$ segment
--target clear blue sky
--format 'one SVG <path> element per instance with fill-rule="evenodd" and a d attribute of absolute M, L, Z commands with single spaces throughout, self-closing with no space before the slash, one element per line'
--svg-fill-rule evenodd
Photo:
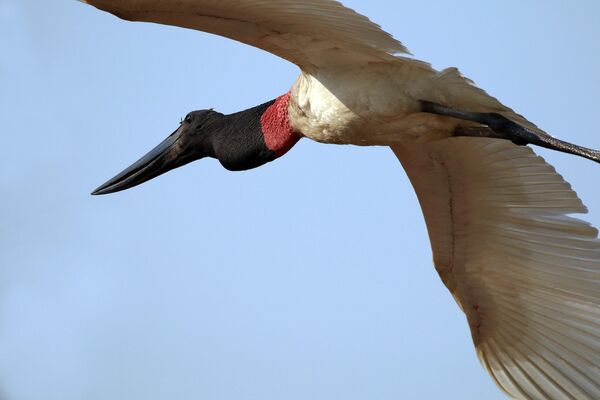
<path fill-rule="evenodd" d="M 110 196 L 91 198 L 89 192 L 165 138 L 189 110 L 213 107 L 225 113 L 241 110 L 286 93 L 298 72 L 296 67 L 269 54 L 219 37 L 172 27 L 128 23 L 72 0 L 0 0 L 0 367 L 0 400 L 238 399 L 503 399 L 477 360 L 465 319 L 434 271 L 423 220 L 413 192 L 400 165 L 388 149 L 323 145 L 304 140 L 282 159 L 250 172 L 229 173 L 213 160 L 203 160 L 128 191 Z M 599 1 L 515 0 L 484 2 L 474 0 L 407 2 L 346 0 L 349 5 L 372 18 L 435 67 L 458 66 L 478 84 L 558 137 L 600 149 L 599 106 L 600 72 L 600 5 Z M 600 167 L 588 161 L 543 151 L 592 209 L 587 219 L 600 226 Z"/>

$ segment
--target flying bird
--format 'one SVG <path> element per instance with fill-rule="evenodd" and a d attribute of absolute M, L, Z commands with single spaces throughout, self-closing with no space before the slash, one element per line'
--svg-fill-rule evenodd
<path fill-rule="evenodd" d="M 588 211 L 567 182 L 527 145 L 535 145 L 588 158 L 600 163 L 600 152 L 555 139 L 481 89 L 454 68 L 438 71 L 411 56 L 406 47 L 365 17 L 334 0 L 86 0 L 89 4 L 126 20 L 151 22 L 183 27 L 220 35 L 263 49 L 299 66 L 300 74 L 288 92 L 275 99 L 228 116 L 212 109 L 189 112 L 172 134 L 142 158 L 95 190 L 93 195 L 107 194 L 131 188 L 166 172 L 207 156 L 218 160 L 226 169 L 234 171 L 255 168 L 285 155 L 302 137 L 324 143 L 366 146 L 389 146 L 399 159 L 415 189 L 425 217 L 436 270 L 466 316 L 479 360 L 501 390 L 514 399 L 600 399 L 600 243 L 597 229 L 570 214 Z"/>

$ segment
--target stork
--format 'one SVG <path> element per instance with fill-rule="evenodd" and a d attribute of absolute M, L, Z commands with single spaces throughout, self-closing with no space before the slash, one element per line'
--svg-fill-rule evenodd
<path fill-rule="evenodd" d="M 439 71 L 409 55 L 407 48 L 367 18 L 333 0 L 89 0 L 83 1 L 126 20 L 167 24 L 217 34 L 266 50 L 299 66 L 300 74 L 289 90 L 274 100 L 227 116 L 213 109 L 190 112 L 170 136 L 138 161 L 96 189 L 93 195 L 107 194 L 131 188 L 168 171 L 204 157 L 216 158 L 229 171 L 252 169 L 283 156 L 303 137 L 323 143 L 368 146 L 389 146 L 398 157 L 416 191 L 426 222 L 437 272 L 465 314 L 479 360 L 501 390 L 514 399 L 600 399 L 600 244 L 595 227 L 569 214 L 587 212 L 586 207 L 560 175 L 527 145 L 535 145 L 600 161 L 600 152 L 556 139 L 473 84 L 454 67 Z"/>

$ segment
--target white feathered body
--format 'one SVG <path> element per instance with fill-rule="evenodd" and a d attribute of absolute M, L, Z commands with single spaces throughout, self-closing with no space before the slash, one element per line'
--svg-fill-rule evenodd
<path fill-rule="evenodd" d="M 323 143 L 365 145 L 390 145 L 422 143 L 449 137 L 458 124 L 465 126 L 476 125 L 471 122 L 421 112 L 421 101 L 429 101 L 471 111 L 498 113 L 534 131 L 542 132 L 539 128 L 476 86 L 455 68 L 449 68 L 439 72 L 421 61 L 399 57 L 395 62 L 371 62 L 341 70 L 324 68 L 312 73 L 302 72 L 292 87 L 289 111 L 290 122 L 299 133 L 309 138 Z"/>
<path fill-rule="evenodd" d="M 443 97 L 435 83 L 438 75 L 432 70 L 423 66 L 419 63 L 400 62 L 398 63 L 377 63 L 349 69 L 342 72 L 336 71 L 320 70 L 317 74 L 302 73 L 292 87 L 289 114 L 291 124 L 299 133 L 313 140 L 325 143 L 365 145 L 389 145 L 448 136 L 458 121 L 420 112 L 420 100 L 441 101 Z"/>

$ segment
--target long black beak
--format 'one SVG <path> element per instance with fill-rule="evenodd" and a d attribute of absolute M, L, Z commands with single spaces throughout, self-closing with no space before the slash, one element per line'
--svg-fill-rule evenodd
<path fill-rule="evenodd" d="M 181 166 L 200 158 L 189 153 L 186 149 L 187 147 L 182 139 L 183 135 L 180 127 L 162 142 L 136 162 L 96 189 L 90 194 L 95 195 L 100 195 L 112 193 L 128 189 L 145 182 L 173 169 Z"/>

